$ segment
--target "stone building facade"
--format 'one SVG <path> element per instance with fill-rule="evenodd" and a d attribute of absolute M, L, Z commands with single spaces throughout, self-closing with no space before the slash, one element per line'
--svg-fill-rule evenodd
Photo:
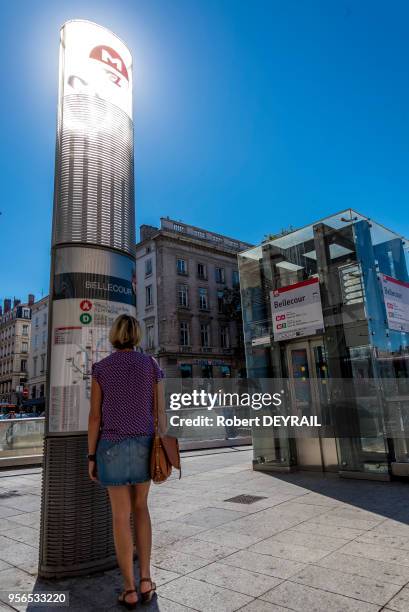
<path fill-rule="evenodd" d="M 47 366 L 47 351 L 48 329 L 48 313 L 49 299 L 47 295 L 32 305 L 31 312 L 31 337 L 30 350 L 28 362 L 28 378 L 29 398 L 32 404 L 34 399 L 39 404 L 44 403 L 45 397 Z"/>
<path fill-rule="evenodd" d="M 143 330 L 143 348 L 155 356 L 168 377 L 194 377 L 211 378 L 244 376 L 245 364 L 242 331 L 237 253 L 247 248 L 249 244 L 167 218 L 161 218 L 159 227 L 141 226 L 141 241 L 136 245 L 137 287 L 137 315 Z"/>
<path fill-rule="evenodd" d="M 0 402 L 17 404 L 23 400 L 22 391 L 26 386 L 28 375 L 28 358 L 30 347 L 31 323 L 31 309 L 35 297 L 30 293 L 27 303 L 23 304 L 18 300 L 5 299 L 3 306 L 0 310 Z"/>

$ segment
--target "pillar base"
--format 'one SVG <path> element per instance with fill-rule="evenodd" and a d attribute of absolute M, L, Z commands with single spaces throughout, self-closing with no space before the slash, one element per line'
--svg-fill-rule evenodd
<path fill-rule="evenodd" d="M 112 521 L 109 500 L 105 488 L 88 478 L 87 442 L 87 434 L 68 436 L 49 436 L 45 438 L 44 448 L 40 541 L 39 576 L 46 578 L 59 578 L 76 576 L 111 569 L 117 565 L 112 534 Z"/>

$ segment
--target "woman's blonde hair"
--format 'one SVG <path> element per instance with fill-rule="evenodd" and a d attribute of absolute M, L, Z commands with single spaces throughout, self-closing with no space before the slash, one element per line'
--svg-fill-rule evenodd
<path fill-rule="evenodd" d="M 119 349 L 128 348 L 132 348 L 139 345 L 141 338 L 141 329 L 139 323 L 133 316 L 122 314 L 115 319 L 109 334 L 109 339 L 113 347 Z"/>

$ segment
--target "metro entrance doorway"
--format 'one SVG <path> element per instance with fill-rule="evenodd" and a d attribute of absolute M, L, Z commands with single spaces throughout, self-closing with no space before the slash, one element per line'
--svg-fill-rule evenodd
<path fill-rule="evenodd" d="M 289 342 L 286 347 L 286 355 L 292 407 L 292 414 L 308 416 L 317 414 L 321 421 L 321 406 L 325 406 L 328 401 L 328 371 L 323 339 L 315 337 L 311 340 Z M 317 437 L 302 437 L 303 432 L 294 440 L 298 468 L 320 471 L 339 471 L 336 443 L 335 437 L 323 437 L 319 433 Z"/>

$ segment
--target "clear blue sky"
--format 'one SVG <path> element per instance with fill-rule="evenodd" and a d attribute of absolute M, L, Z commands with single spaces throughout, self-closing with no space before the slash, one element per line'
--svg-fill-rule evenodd
<path fill-rule="evenodd" d="M 348 0 L 94 0 L 17 0 L 2 4 L 0 48 L 2 57 L 1 134 L 1 240 L 0 297 L 48 293 L 50 235 L 53 181 L 59 28 L 67 18 L 85 18 L 105 25 L 125 40 L 133 51 L 135 72 L 134 104 L 137 225 L 144 223 L 156 224 L 163 214 L 255 243 L 266 233 L 291 225 L 299 226 L 350 206 L 408 236 L 409 166 L 409 5 L 408 1 Z"/>

